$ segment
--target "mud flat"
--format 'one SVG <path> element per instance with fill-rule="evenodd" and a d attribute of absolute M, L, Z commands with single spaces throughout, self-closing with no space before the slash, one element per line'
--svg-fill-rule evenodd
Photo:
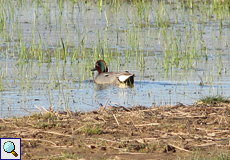
<path fill-rule="evenodd" d="M 226 103 L 213 104 L 211 105 L 200 103 L 188 106 L 180 104 L 173 106 L 164 106 L 148 108 L 143 106 L 136 106 L 131 108 L 127 108 L 122 106 L 117 107 L 111 106 L 101 106 L 99 110 L 91 112 L 70 112 L 70 111 L 59 113 L 55 111 L 51 108 L 47 109 L 43 107 L 39 108 L 41 112 L 19 118 L 15 117 L 8 119 L 0 119 L 0 133 L 1 137 L 8 138 L 16 137 L 21 138 L 22 144 L 22 159 L 179 159 L 230 159 L 230 105 Z"/>

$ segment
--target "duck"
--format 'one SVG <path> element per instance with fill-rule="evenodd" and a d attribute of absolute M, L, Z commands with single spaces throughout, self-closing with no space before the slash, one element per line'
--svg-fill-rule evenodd
<path fill-rule="evenodd" d="M 121 72 L 108 72 L 108 68 L 105 61 L 103 60 L 98 60 L 95 65 L 95 68 L 91 69 L 91 71 L 98 71 L 98 75 L 95 77 L 94 82 L 97 84 L 114 84 L 118 85 L 123 83 L 128 85 L 132 85 L 134 82 L 134 77 L 135 75 L 128 72 L 129 71 Z"/>

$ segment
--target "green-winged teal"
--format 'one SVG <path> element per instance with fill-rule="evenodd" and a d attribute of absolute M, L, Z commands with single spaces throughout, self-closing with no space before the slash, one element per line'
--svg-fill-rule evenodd
<path fill-rule="evenodd" d="M 108 72 L 108 69 L 104 60 L 98 60 L 95 65 L 95 68 L 90 71 L 98 71 L 98 75 L 94 78 L 95 83 L 100 84 L 122 84 L 120 83 L 133 84 L 134 82 L 134 74 L 132 74 L 127 71 L 123 72 Z"/>

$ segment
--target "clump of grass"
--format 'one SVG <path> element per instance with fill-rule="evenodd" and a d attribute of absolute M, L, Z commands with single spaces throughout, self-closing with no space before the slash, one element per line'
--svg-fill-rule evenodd
<path fill-rule="evenodd" d="M 51 113 L 46 113 L 48 114 L 44 114 L 43 117 L 44 118 L 46 119 L 57 120 L 57 116 Z"/>
<path fill-rule="evenodd" d="M 202 102 L 206 104 L 212 104 L 225 103 L 229 103 L 229 100 L 228 99 L 223 97 L 224 96 L 218 95 L 215 95 L 211 96 L 207 96 L 202 98 L 197 102 Z"/>
<path fill-rule="evenodd" d="M 95 134 L 99 134 L 99 135 L 103 133 L 103 132 L 100 125 L 94 124 L 89 124 L 87 125 L 80 130 L 82 133 L 89 134 L 90 135 Z"/>
<path fill-rule="evenodd" d="M 203 155 L 202 153 L 198 151 L 199 152 L 194 154 L 196 155 L 190 159 L 193 160 L 211 160 L 209 159 L 214 160 L 230 160 L 230 154 L 228 153 L 219 153 L 215 154 L 215 153 L 207 155 L 208 154 Z"/>
<path fill-rule="evenodd" d="M 132 151 L 130 152 L 134 151 L 138 151 L 143 152 L 146 146 L 145 144 L 129 144 L 128 147 L 128 151 Z"/>
<path fill-rule="evenodd" d="M 57 120 L 57 116 L 52 113 L 40 114 L 42 113 L 34 113 L 31 117 L 35 119 L 44 119 Z"/>
<path fill-rule="evenodd" d="M 49 129 L 57 126 L 56 123 L 51 123 L 42 122 L 38 123 L 36 127 L 39 128 L 43 129 L 48 128 Z"/>
<path fill-rule="evenodd" d="M 42 123 L 38 123 L 37 126 L 38 128 L 42 128 L 43 129 L 48 127 L 48 124 L 46 123 L 40 122 Z"/>
<path fill-rule="evenodd" d="M 69 153 L 64 153 L 62 156 L 64 157 L 60 157 L 58 158 L 69 159 L 80 159 L 81 157 L 79 155 L 72 153 L 73 154 Z M 57 160 L 58 160 L 58 159 L 57 158 Z"/>

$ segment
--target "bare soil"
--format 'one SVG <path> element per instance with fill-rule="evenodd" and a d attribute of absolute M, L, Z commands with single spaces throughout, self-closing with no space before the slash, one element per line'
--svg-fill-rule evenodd
<path fill-rule="evenodd" d="M 78 112 L 77 113 L 68 111 L 61 113 L 55 112 L 50 108 L 49 110 L 43 109 L 38 113 L 20 118 L 0 119 L 0 136 L 4 138 L 21 138 L 22 144 L 22 159 L 116 159 L 185 159 L 197 157 L 213 157 L 221 153 L 225 153 L 229 156 L 230 146 L 230 104 L 217 104 L 211 105 L 199 104 L 188 106 L 181 104 L 174 106 L 165 106 L 148 108 L 141 106 L 131 108 L 106 106 L 102 107 L 98 111 L 82 113 Z"/>

